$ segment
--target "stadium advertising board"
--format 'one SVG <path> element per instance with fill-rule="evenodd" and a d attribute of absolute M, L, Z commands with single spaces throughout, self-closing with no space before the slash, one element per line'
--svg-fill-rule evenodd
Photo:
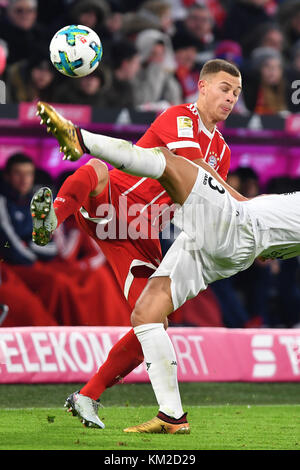
<path fill-rule="evenodd" d="M 181 382 L 246 381 L 265 382 L 300 381 L 300 330 L 280 329 L 243 329 L 175 327 L 167 329 L 176 350 L 178 365 L 178 377 Z M 125 327 L 22 327 L 18 328 L 1 328 L 0 333 L 0 383 L 38 383 L 87 382 L 105 360 L 113 344 L 129 330 Z M 145 366 L 142 364 L 125 379 L 126 382 L 148 382 L 148 377 Z"/>

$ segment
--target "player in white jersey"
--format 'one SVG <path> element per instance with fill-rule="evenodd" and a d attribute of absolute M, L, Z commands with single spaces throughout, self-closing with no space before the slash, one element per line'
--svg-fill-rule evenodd
<path fill-rule="evenodd" d="M 122 167 L 122 171 L 141 176 L 147 176 L 158 180 L 168 193 L 174 202 L 180 205 L 175 214 L 174 221 L 183 231 L 171 247 L 139 298 L 133 311 L 131 319 L 134 330 L 141 344 L 149 375 L 159 406 L 159 414 L 147 423 L 125 429 L 126 432 L 154 432 L 189 433 L 189 426 L 182 408 L 177 379 L 177 367 L 175 351 L 163 325 L 168 315 L 188 299 L 193 297 L 217 279 L 229 277 L 240 271 L 248 268 L 257 257 L 268 258 L 287 258 L 300 255 L 300 192 L 282 195 L 265 195 L 249 200 L 236 192 L 204 161 L 196 165 L 182 157 L 176 156 L 165 148 L 143 149 L 120 140 L 103 136 L 103 143 L 100 150 L 103 159 L 115 166 Z"/>
<path fill-rule="evenodd" d="M 250 267 L 256 258 L 278 258 L 285 259 L 300 255 L 300 224 L 299 220 L 300 202 L 300 193 L 293 193 L 282 195 L 268 195 L 257 197 L 251 200 L 241 202 L 232 197 L 206 170 L 200 167 L 195 185 L 181 208 L 175 212 L 174 223 L 183 230 L 152 277 L 168 277 L 171 281 L 172 302 L 174 309 L 178 308 L 187 300 L 194 297 L 201 291 L 205 290 L 208 285 L 219 279 L 230 277 L 237 273 Z"/>
<path fill-rule="evenodd" d="M 204 289 L 211 283 L 218 279 L 229 277 L 249 267 L 257 257 L 268 258 L 287 258 L 300 255 L 300 192 L 282 195 L 265 195 L 249 200 L 237 195 L 206 162 L 200 163 L 199 167 L 181 157 L 176 157 L 165 149 L 153 150 L 153 159 L 147 151 L 143 150 L 135 156 L 135 148 L 131 146 L 124 150 L 126 164 L 124 171 L 130 167 L 130 172 L 144 172 L 148 158 L 152 163 L 151 170 L 147 170 L 148 175 L 159 180 L 174 201 L 182 205 L 175 213 L 174 221 L 183 231 L 171 247 L 138 300 L 132 315 L 132 323 L 136 334 L 141 343 L 149 375 L 159 406 L 159 414 L 147 423 L 127 428 L 125 432 L 162 432 L 167 428 L 168 432 L 181 433 L 189 433 L 189 425 L 183 412 L 177 381 L 177 369 L 175 352 L 163 324 L 168 314 Z M 110 150 L 102 153 L 103 158 L 115 165 L 121 161 L 114 160 L 113 141 Z"/>
<path fill-rule="evenodd" d="M 146 423 L 125 429 L 126 432 L 166 433 L 190 433 L 189 424 L 183 411 L 178 387 L 176 354 L 164 326 L 167 316 L 187 300 L 206 288 L 208 284 L 218 279 L 225 278 L 249 267 L 258 256 L 265 258 L 273 257 L 287 258 L 300 255 L 300 192 L 283 195 L 262 196 L 249 200 L 232 189 L 205 161 L 201 161 L 196 165 L 184 158 L 173 154 L 165 148 L 144 149 L 119 139 L 102 136 L 99 140 L 99 151 L 102 159 L 130 174 L 157 179 L 166 190 L 173 201 L 180 205 L 174 217 L 175 223 L 184 230 L 171 247 L 139 298 L 132 313 L 131 319 L 134 331 L 141 344 L 150 380 L 159 405 L 159 412 L 157 416 Z"/>

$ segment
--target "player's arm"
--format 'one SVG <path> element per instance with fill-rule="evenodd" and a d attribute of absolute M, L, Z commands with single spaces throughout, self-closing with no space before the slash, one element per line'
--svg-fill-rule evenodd
<path fill-rule="evenodd" d="M 248 199 L 233 188 L 225 182 L 221 176 L 207 163 L 202 159 L 199 159 L 198 163 L 197 164 L 212 175 L 230 194 L 232 197 L 239 201 L 247 201 Z"/>

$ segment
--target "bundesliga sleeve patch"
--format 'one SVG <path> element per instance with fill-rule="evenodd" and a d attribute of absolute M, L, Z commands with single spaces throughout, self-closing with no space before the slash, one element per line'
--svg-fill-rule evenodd
<path fill-rule="evenodd" d="M 193 138 L 193 123 L 192 119 L 186 116 L 178 116 L 177 119 L 177 125 L 178 137 L 186 137 Z"/>

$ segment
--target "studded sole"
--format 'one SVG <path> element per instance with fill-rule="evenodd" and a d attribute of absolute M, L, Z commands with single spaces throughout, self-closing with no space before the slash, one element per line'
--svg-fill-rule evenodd
<path fill-rule="evenodd" d="M 33 223 L 32 239 L 37 245 L 44 246 L 48 244 L 51 238 L 51 232 L 45 228 L 45 221 L 50 211 L 51 205 L 51 193 L 49 189 L 43 188 L 36 193 L 31 202 L 31 206 L 30 206 Z"/>

